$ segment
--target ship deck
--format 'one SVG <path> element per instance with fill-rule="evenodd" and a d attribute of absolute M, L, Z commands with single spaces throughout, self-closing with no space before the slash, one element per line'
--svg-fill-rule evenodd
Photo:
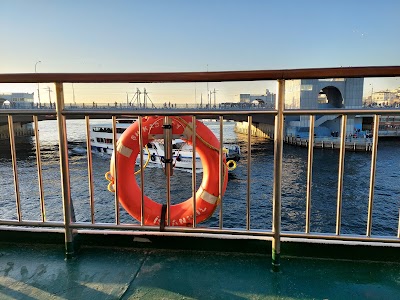
<path fill-rule="evenodd" d="M 110 246 L 102 246 L 92 243 L 86 243 L 80 247 L 79 255 L 71 259 L 64 259 L 63 245 L 54 239 L 55 243 L 24 243 L 9 241 L 0 243 L 0 299 L 193 299 L 399 299 L 400 291 L 400 262 L 395 259 L 398 249 L 392 249 L 392 256 L 384 251 L 380 253 L 379 261 L 362 259 L 364 254 L 357 255 L 358 250 L 340 249 L 330 246 L 332 253 L 352 254 L 354 256 L 331 257 L 320 248 L 320 256 L 282 256 L 280 272 L 271 271 L 271 258 L 266 254 L 240 248 L 238 243 L 227 245 L 224 251 L 208 247 L 210 241 L 206 241 L 202 251 L 194 250 L 189 247 L 182 249 L 162 248 L 159 243 L 154 244 L 142 242 L 140 247 L 132 247 L 121 244 Z M 263 247 L 257 250 L 264 251 Z"/>

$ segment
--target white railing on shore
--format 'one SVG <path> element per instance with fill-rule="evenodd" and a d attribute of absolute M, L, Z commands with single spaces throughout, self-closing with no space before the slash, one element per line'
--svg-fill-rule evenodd
<path fill-rule="evenodd" d="M 201 110 L 241 110 L 245 109 L 250 110 L 256 110 L 273 109 L 275 105 L 266 103 L 255 104 L 235 102 L 229 103 L 219 103 L 215 105 L 201 104 L 190 103 L 184 104 L 168 103 L 170 104 L 163 103 L 139 104 L 130 104 L 118 102 L 109 102 L 105 103 L 93 102 L 85 102 L 81 103 L 65 103 L 65 109 L 71 110 L 92 109 L 104 110 L 106 109 L 129 110 L 133 111 L 146 109 L 147 110 L 190 110 L 194 109 Z M 40 105 L 36 103 L 26 104 L 28 103 L 16 103 L 11 106 L 0 106 L 0 109 L 56 109 L 56 103 L 41 103 Z"/>
<path fill-rule="evenodd" d="M 40 146 L 37 142 L 37 154 L 39 185 L 41 193 L 42 221 L 33 221 L 23 220 L 21 216 L 21 207 L 18 174 L 16 163 L 15 142 L 13 118 L 22 114 L 33 115 L 34 123 L 40 115 L 49 114 L 49 110 L 44 111 L 38 110 L 33 111 L 13 109 L 0 109 L 0 115 L 8 116 L 10 138 L 16 199 L 17 220 L 0 220 L 0 226 L 61 227 L 65 230 L 66 252 L 69 256 L 73 251 L 74 236 L 73 231 L 87 229 L 107 231 L 119 230 L 124 233 L 151 232 L 161 231 L 158 226 L 146 226 L 130 224 L 119 224 L 119 204 L 116 196 L 115 217 L 116 223 L 98 223 L 94 221 L 83 223 L 74 221 L 72 207 L 66 128 L 66 119 L 85 117 L 87 124 L 91 116 L 113 115 L 113 128 L 115 128 L 115 116 L 123 114 L 141 117 L 150 115 L 173 116 L 193 115 L 194 119 L 212 115 L 219 118 L 221 128 L 223 128 L 223 116 L 243 115 L 247 117 L 249 124 L 252 124 L 252 116 L 263 115 L 275 116 L 273 198 L 272 229 L 267 230 L 252 229 L 250 222 L 251 184 L 251 156 L 248 157 L 246 211 L 247 216 L 246 229 L 225 229 L 222 222 L 223 214 L 223 197 L 220 201 L 220 228 L 210 228 L 198 227 L 195 222 L 192 228 L 184 227 L 165 226 L 164 230 L 170 234 L 193 234 L 206 233 L 224 236 L 228 235 L 246 238 L 271 238 L 273 243 L 273 265 L 279 269 L 280 245 L 282 237 L 291 238 L 336 240 L 345 243 L 349 241 L 366 242 L 375 242 L 400 245 L 400 225 L 397 236 L 379 237 L 371 236 L 372 210 L 374 195 L 379 119 L 381 115 L 400 116 L 400 110 L 394 108 L 384 109 L 345 109 L 311 110 L 307 109 L 285 110 L 284 103 L 285 79 L 315 78 L 400 76 L 400 67 L 368 67 L 366 68 L 348 68 L 235 72 L 128 74 L 0 74 L 0 82 L 56 82 L 57 99 L 53 114 L 57 117 L 58 127 L 64 223 L 46 221 L 44 210 L 43 187 L 39 184 L 42 180 Z M 336 233 L 310 234 L 311 190 L 307 193 L 306 232 L 285 232 L 281 230 L 282 156 L 284 138 L 284 117 L 292 115 L 310 115 L 313 123 L 314 115 L 340 115 L 342 120 L 341 132 L 346 132 L 347 115 L 374 115 L 373 140 L 369 140 L 372 153 L 366 235 L 341 235 L 341 224 L 344 160 L 346 137 L 342 136 L 335 140 L 340 145 L 336 222 Z M 74 107 L 64 103 L 63 82 L 136 82 L 173 82 L 270 80 L 277 79 L 278 87 L 277 103 L 275 109 L 263 107 L 224 107 L 224 111 L 210 109 L 206 111 L 198 107 L 181 107 L 149 110 L 140 107 L 133 112 L 131 107 L 107 106 L 101 109 L 95 105 L 82 107 Z M 310 125 L 310 131 L 309 156 L 307 174 L 307 186 L 311 188 L 312 178 L 313 144 L 325 141 L 321 139 L 314 139 L 314 127 Z M 90 132 L 87 125 L 89 187 L 91 191 L 91 206 L 95 201 L 91 176 Z M 247 154 L 251 155 L 250 139 L 247 146 Z M 37 125 L 34 133 L 38 136 Z M 143 208 L 143 194 L 141 198 Z M 167 175 L 167 181 L 171 180 Z"/>

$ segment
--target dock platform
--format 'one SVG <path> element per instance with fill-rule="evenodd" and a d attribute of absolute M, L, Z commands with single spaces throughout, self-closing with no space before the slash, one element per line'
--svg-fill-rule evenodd
<path fill-rule="evenodd" d="M 346 138 L 345 142 L 345 146 L 346 150 L 353 151 L 361 151 L 368 152 L 372 151 L 373 142 L 372 144 L 372 138 Z M 333 149 L 340 150 L 340 138 L 332 138 L 326 137 L 328 138 L 314 138 L 314 148 L 327 149 Z M 286 136 L 284 139 L 285 143 L 302 147 L 308 147 L 309 142 L 309 138 L 301 138 L 290 136 Z"/>

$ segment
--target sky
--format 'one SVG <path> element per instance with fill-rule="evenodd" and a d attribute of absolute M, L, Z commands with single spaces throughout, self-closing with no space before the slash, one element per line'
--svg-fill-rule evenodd
<path fill-rule="evenodd" d="M 400 65 L 400 0 L 361 1 L 338 0 L 332 1 L 310 0 L 282 0 L 278 1 L 260 0 L 204 0 L 200 1 L 180 0 L 109 0 L 64 1 L 56 0 L 0 0 L 0 39 L 0 73 L 33 73 L 37 73 L 119 72 L 169 72 L 254 70 L 365 66 L 389 66 Z M 276 92 L 276 84 L 273 80 L 269 82 L 164 84 L 73 84 L 65 83 L 65 100 L 71 102 L 74 93 L 76 102 L 125 102 L 133 97 L 137 89 L 146 89 L 151 100 L 160 103 L 166 102 L 189 103 L 207 99 L 207 91 L 214 91 L 218 102 L 238 101 L 240 93 L 264 94 L 266 89 Z M 382 79 L 366 79 L 364 93 L 400 86 L 400 78 Z M 37 92 L 37 85 L 18 85 L 0 84 L 0 92 Z M 39 84 L 42 101 L 55 96 L 53 84 Z"/>

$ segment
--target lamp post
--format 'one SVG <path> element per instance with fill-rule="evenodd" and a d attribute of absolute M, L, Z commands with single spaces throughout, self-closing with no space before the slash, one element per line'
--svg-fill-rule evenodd
<path fill-rule="evenodd" d="M 37 84 L 38 98 L 38 104 L 40 108 L 40 98 L 39 85 L 39 81 Z M 37 61 L 35 64 L 35 74 L 37 71 L 37 64 L 40 63 L 41 63 L 41 61 Z"/>
<path fill-rule="evenodd" d="M 73 100 L 74 105 L 76 105 L 75 96 L 74 87 L 74 83 L 72 83 L 73 98 Z"/>
<path fill-rule="evenodd" d="M 372 88 L 371 91 L 371 106 L 373 103 L 373 84 L 372 83 L 370 84 Z"/>

